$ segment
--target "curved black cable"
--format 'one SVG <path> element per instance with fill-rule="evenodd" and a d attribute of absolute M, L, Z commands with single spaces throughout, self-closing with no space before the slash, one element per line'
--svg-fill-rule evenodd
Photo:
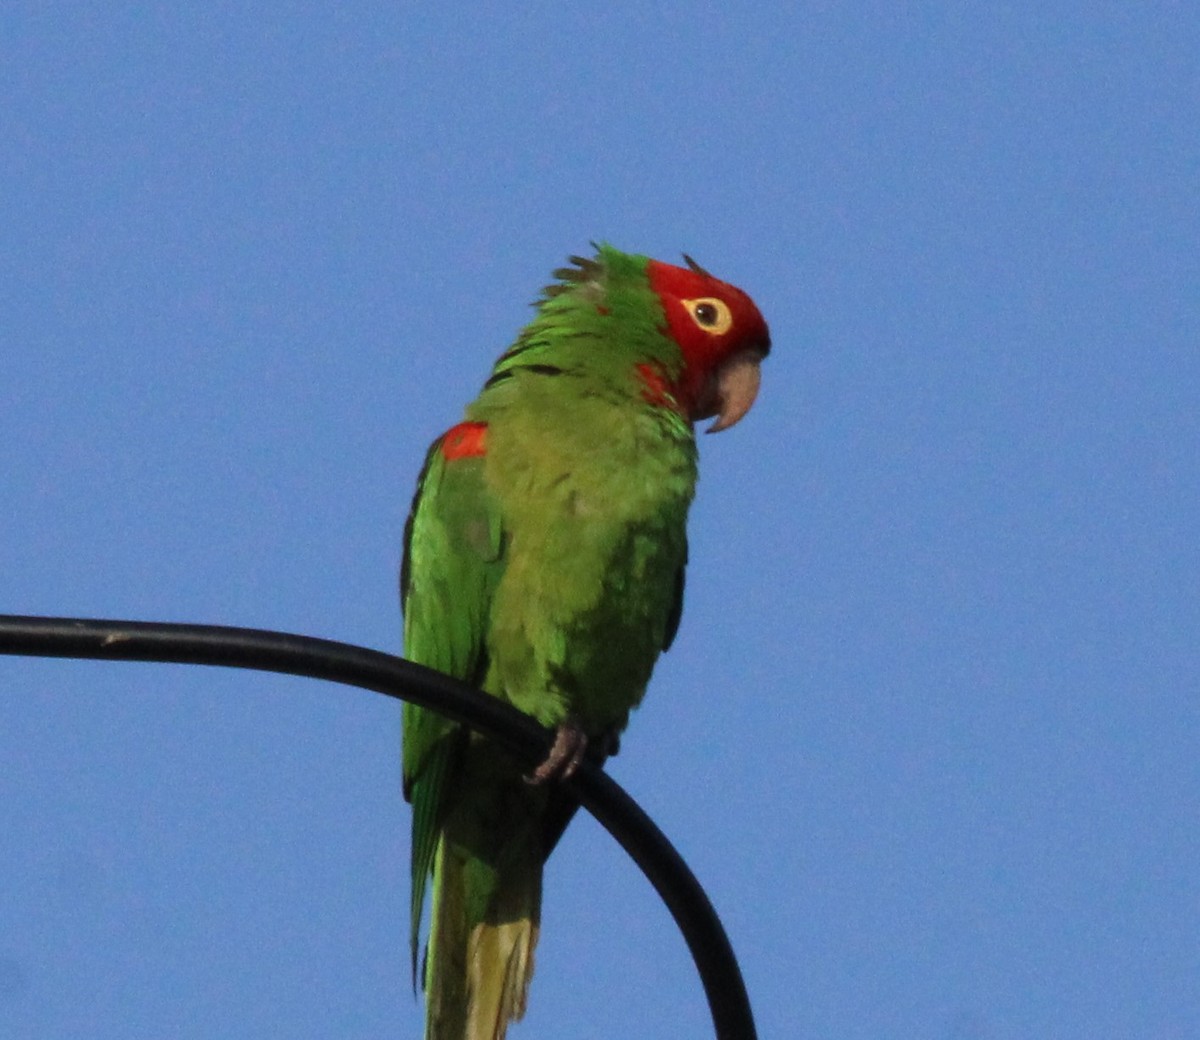
<path fill-rule="evenodd" d="M 551 734 L 530 717 L 448 676 L 396 656 L 345 643 L 272 631 L 218 626 L 0 615 L 0 653 L 11 655 L 196 664 L 244 668 L 305 676 L 361 687 L 431 709 L 494 738 L 532 765 L 543 759 L 551 744 Z M 666 837 L 624 790 L 601 770 L 586 760 L 568 783 L 581 802 L 627 851 L 663 899 L 683 934 L 702 979 L 718 1040 L 755 1040 L 756 1031 L 746 989 L 730 943 L 703 888 Z"/>

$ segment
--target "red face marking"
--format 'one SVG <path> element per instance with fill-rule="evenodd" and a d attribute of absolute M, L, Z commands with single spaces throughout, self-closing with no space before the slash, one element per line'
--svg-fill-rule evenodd
<path fill-rule="evenodd" d="M 662 303 L 669 333 L 683 352 L 685 366 L 679 389 L 683 405 L 692 413 L 704 405 L 705 385 L 724 362 L 740 351 L 751 350 L 765 356 L 769 349 L 769 333 L 765 321 L 749 296 L 738 288 L 704 273 L 652 260 L 646 266 L 650 284 Z"/>
<path fill-rule="evenodd" d="M 443 435 L 440 444 L 441 453 L 446 462 L 462 458 L 483 456 L 486 451 L 487 424 L 479 422 L 463 422 L 453 427 Z"/>
<path fill-rule="evenodd" d="M 683 415 L 683 410 L 662 366 L 658 364 L 641 363 L 635 367 L 644 385 L 642 396 L 650 404 L 657 407 L 666 407 Z"/>

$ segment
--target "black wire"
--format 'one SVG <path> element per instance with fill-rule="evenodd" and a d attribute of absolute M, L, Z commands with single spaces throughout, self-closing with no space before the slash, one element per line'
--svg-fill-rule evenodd
<path fill-rule="evenodd" d="M 531 765 L 545 757 L 552 735 L 528 716 L 444 674 L 395 656 L 350 644 L 272 631 L 216 626 L 0 615 L 0 653 L 11 655 L 196 664 L 247 668 L 316 678 L 361 687 L 431 709 L 496 739 Z M 745 986 L 730 943 L 708 897 L 671 843 L 639 806 L 602 770 L 585 760 L 568 784 L 580 801 L 628 852 L 665 902 L 688 944 L 707 996 L 718 1040 L 753 1040 L 757 1036 Z"/>

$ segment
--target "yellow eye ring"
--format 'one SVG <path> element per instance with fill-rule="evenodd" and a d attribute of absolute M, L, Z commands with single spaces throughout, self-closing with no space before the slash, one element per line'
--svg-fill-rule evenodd
<path fill-rule="evenodd" d="M 714 335 L 722 335 L 729 331 L 733 324 L 733 315 L 727 304 L 718 298 L 712 297 L 680 300 L 690 317 L 701 330 Z"/>

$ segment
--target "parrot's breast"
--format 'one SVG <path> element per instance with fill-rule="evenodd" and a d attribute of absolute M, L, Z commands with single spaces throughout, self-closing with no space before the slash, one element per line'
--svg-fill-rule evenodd
<path fill-rule="evenodd" d="M 594 735 L 623 727 L 631 709 L 640 701 L 675 612 L 686 554 L 686 518 L 696 480 L 696 453 L 691 428 L 674 413 L 649 405 L 644 399 L 612 401 L 599 395 L 578 403 L 569 418 L 540 413 L 535 417 L 493 418 L 489 433 L 487 477 L 501 504 L 507 536 L 507 562 L 494 599 L 488 643 L 489 671 L 484 686 L 551 727 L 572 716 Z"/>

